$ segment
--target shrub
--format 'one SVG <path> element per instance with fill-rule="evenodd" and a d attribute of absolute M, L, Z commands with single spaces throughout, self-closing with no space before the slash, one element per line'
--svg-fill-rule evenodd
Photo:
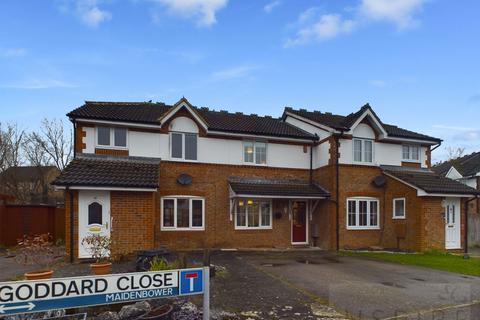
<path fill-rule="evenodd" d="M 165 270 L 178 269 L 179 265 L 178 261 L 168 262 L 167 258 L 156 256 L 151 260 L 149 271 L 160 271 Z"/>

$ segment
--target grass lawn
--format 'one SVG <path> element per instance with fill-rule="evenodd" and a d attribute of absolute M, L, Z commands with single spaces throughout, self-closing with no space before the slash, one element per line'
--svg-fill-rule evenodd
<path fill-rule="evenodd" d="M 464 259 L 463 256 L 446 253 L 436 252 L 414 253 L 410 254 L 402 253 L 370 252 L 363 252 L 343 251 L 341 254 L 345 256 L 351 256 L 366 257 L 391 262 L 425 267 L 469 275 L 480 276 L 480 258 L 476 258 Z"/>

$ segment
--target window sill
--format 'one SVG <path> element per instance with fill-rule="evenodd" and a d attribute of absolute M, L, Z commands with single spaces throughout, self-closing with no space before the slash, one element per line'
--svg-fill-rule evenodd
<path fill-rule="evenodd" d="M 253 166 L 266 167 L 269 165 L 267 163 L 263 164 L 259 164 L 250 162 L 243 162 L 243 165 Z"/>
<path fill-rule="evenodd" d="M 271 226 L 267 227 L 237 227 L 236 225 L 235 230 L 242 230 L 246 231 L 251 230 L 272 230 L 273 228 Z"/>
<path fill-rule="evenodd" d="M 95 148 L 99 149 L 103 149 L 120 150 L 127 150 L 128 152 L 129 148 L 127 147 L 114 146 L 108 145 L 95 145 Z"/>
<path fill-rule="evenodd" d="M 406 216 L 402 216 L 404 217 L 392 217 L 393 220 L 405 220 L 406 218 Z"/>
<path fill-rule="evenodd" d="M 161 231 L 205 231 L 205 228 L 201 227 L 203 228 L 197 227 L 199 228 L 175 228 L 165 227 L 161 227 Z"/>
<path fill-rule="evenodd" d="M 170 156 L 169 161 L 182 162 L 186 162 L 195 163 L 199 162 L 197 158 L 197 160 L 193 160 L 180 158 L 175 158 L 171 157 Z"/>
<path fill-rule="evenodd" d="M 402 162 L 415 163 L 417 164 L 423 162 L 420 160 L 404 159 L 402 159 Z"/>
<path fill-rule="evenodd" d="M 352 164 L 354 165 L 369 166 L 378 166 L 378 164 L 371 162 L 359 162 L 353 161 Z"/>
<path fill-rule="evenodd" d="M 353 231 L 372 230 L 380 230 L 380 227 L 348 227 L 345 229 Z"/>

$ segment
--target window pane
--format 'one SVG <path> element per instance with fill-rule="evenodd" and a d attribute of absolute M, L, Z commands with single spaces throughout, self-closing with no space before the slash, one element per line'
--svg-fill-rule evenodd
<path fill-rule="evenodd" d="M 266 164 L 266 145 L 265 143 L 257 142 L 255 144 L 255 158 L 256 164 Z"/>
<path fill-rule="evenodd" d="M 409 146 L 407 145 L 403 145 L 402 147 L 403 159 L 409 159 L 410 157 L 409 150 Z"/>
<path fill-rule="evenodd" d="M 192 160 L 197 160 L 197 135 L 188 133 L 189 134 L 185 134 L 185 159 Z"/>
<path fill-rule="evenodd" d="M 356 201 L 352 200 L 349 200 L 348 203 L 348 226 L 356 226 Z"/>
<path fill-rule="evenodd" d="M 241 199 L 239 199 L 236 208 L 236 225 L 238 226 L 245 227 L 246 225 L 246 205 L 245 200 Z"/>
<path fill-rule="evenodd" d="M 354 142 L 354 161 L 359 162 L 363 161 L 362 160 L 362 141 L 357 139 L 355 139 Z"/>
<path fill-rule="evenodd" d="M 96 202 L 92 202 L 88 207 L 88 223 L 89 225 L 94 224 L 103 224 L 102 219 L 102 205 Z"/>
<path fill-rule="evenodd" d="M 180 228 L 188 228 L 189 226 L 189 199 L 177 199 L 177 227 Z"/>
<path fill-rule="evenodd" d="M 378 202 L 376 201 L 370 201 L 370 226 L 378 226 L 378 215 L 377 217 L 378 209 Z"/>
<path fill-rule="evenodd" d="M 172 133 L 171 137 L 172 149 L 171 148 L 172 155 L 171 153 L 172 158 L 182 158 L 183 153 L 182 150 L 183 149 L 182 144 L 182 138 L 183 140 L 182 134 L 176 133 Z"/>
<path fill-rule="evenodd" d="M 203 225 L 203 201 L 201 200 L 192 200 L 192 227 L 202 227 Z"/>
<path fill-rule="evenodd" d="M 261 216 L 261 226 L 270 226 L 271 216 L 270 206 L 270 202 L 263 202 L 260 204 Z"/>
<path fill-rule="evenodd" d="M 394 216 L 397 217 L 404 217 L 405 203 L 403 199 L 399 200 L 401 199 L 397 200 L 395 200 L 395 209 Z"/>
<path fill-rule="evenodd" d="M 248 223 L 248 227 L 258 227 L 259 225 L 259 206 L 257 201 L 249 200 L 247 200 L 247 205 Z"/>
<path fill-rule="evenodd" d="M 164 199 L 163 202 L 163 226 L 166 227 L 174 227 L 174 200 L 172 199 Z"/>
<path fill-rule="evenodd" d="M 413 146 L 412 148 L 411 146 L 412 158 L 414 160 L 419 160 L 419 150 L 420 150 L 418 146 Z"/>
<path fill-rule="evenodd" d="M 109 146 L 110 144 L 110 128 L 106 127 L 98 127 L 97 130 L 98 138 L 97 140 L 99 145 L 104 145 Z"/>
<path fill-rule="evenodd" d="M 367 226 L 367 212 L 368 202 L 366 201 L 359 201 L 359 226 Z"/>
<path fill-rule="evenodd" d="M 253 142 L 244 142 L 244 162 L 249 162 L 253 163 L 254 155 Z"/>
<path fill-rule="evenodd" d="M 364 161 L 367 162 L 372 162 L 373 160 L 373 142 L 371 141 L 365 140 L 364 143 L 365 152 Z"/>
<path fill-rule="evenodd" d="M 123 128 L 115 128 L 114 131 L 114 142 L 115 146 L 124 147 L 128 146 L 127 145 L 126 143 L 127 129 Z"/>

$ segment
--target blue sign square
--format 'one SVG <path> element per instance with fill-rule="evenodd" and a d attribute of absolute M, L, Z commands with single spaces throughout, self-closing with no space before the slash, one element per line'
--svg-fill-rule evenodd
<path fill-rule="evenodd" d="M 180 271 L 180 294 L 182 295 L 199 294 L 203 292 L 203 269 L 189 269 L 191 270 Z"/>

